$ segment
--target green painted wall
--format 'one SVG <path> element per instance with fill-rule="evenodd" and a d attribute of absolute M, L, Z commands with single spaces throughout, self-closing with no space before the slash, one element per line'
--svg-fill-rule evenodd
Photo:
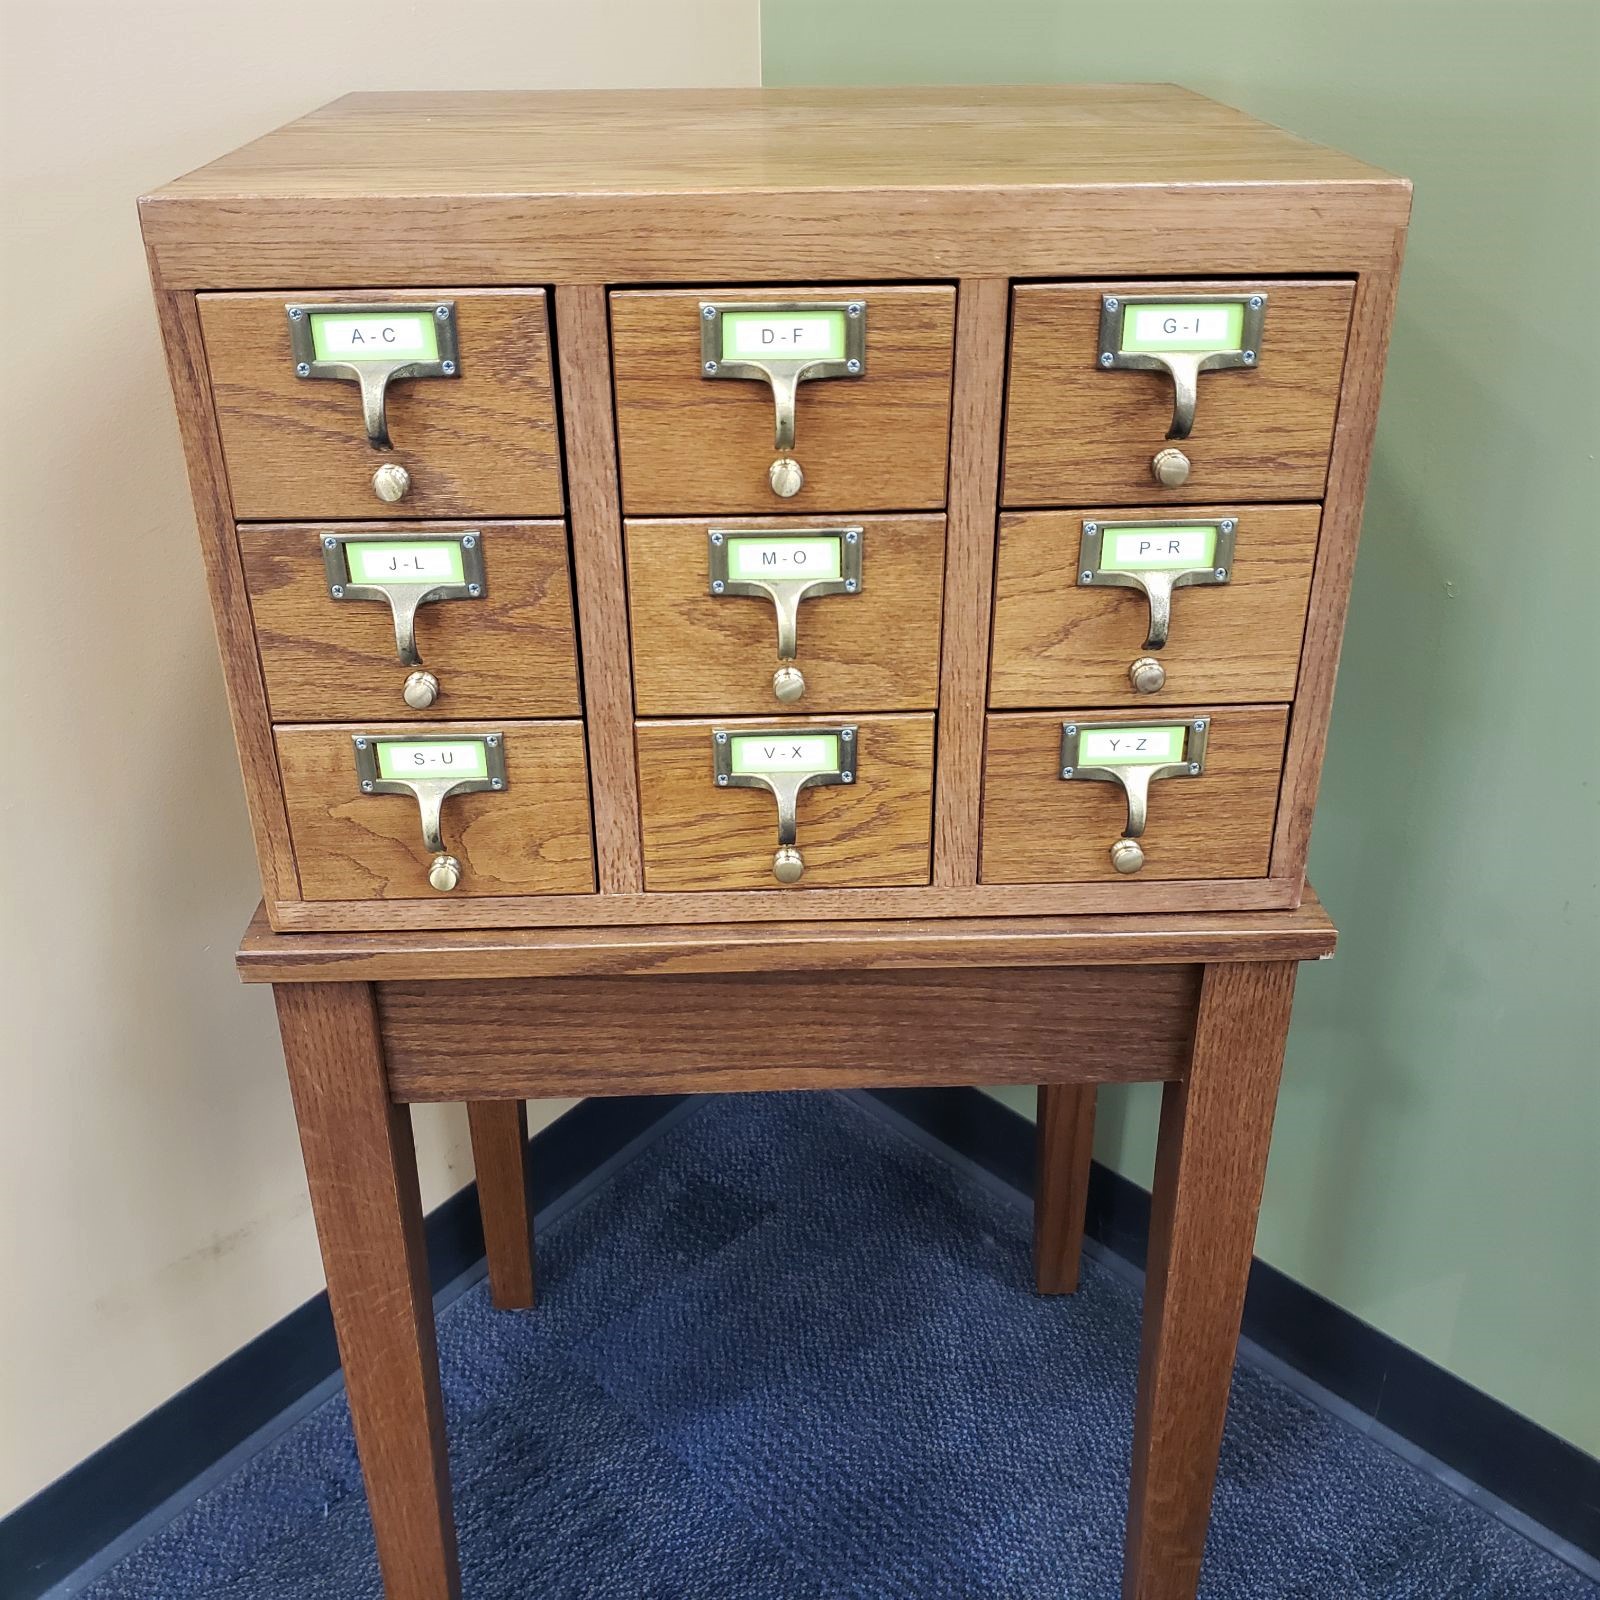
<path fill-rule="evenodd" d="M 1337 959 L 1303 970 L 1257 1248 L 1265 1259 L 1556 1432 L 1600 1451 L 1600 963 L 1596 608 L 1600 606 L 1600 247 L 1600 100 L 1594 86 L 1600 12 L 1590 4 L 1421 0 L 1207 0 L 1109 6 L 1017 0 L 763 0 L 763 80 L 771 85 L 1174 80 L 1414 179 L 1415 209 L 1311 870 L 1344 935 Z M 1147 1184 L 1158 1095 L 1143 1090 L 1103 1093 L 1097 1154 Z M 1005 1098 L 1031 1112 L 1031 1092 Z"/>

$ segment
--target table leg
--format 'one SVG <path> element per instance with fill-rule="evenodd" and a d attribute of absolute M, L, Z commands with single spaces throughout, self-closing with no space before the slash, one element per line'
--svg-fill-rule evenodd
<path fill-rule="evenodd" d="M 1096 1088 L 1091 1084 L 1048 1084 L 1037 1087 L 1036 1162 L 1034 1208 L 1034 1262 L 1037 1293 L 1048 1295 L 1073 1293 L 1078 1287 L 1093 1139 Z"/>
<path fill-rule="evenodd" d="M 326 1277 L 387 1600 L 460 1600 L 460 1579 L 451 1502 L 440 1381 L 410 1111 L 390 1101 L 372 990 L 361 983 L 276 984 L 274 993 Z"/>
<path fill-rule="evenodd" d="M 1197 1585 L 1253 1245 L 1295 980 L 1296 962 L 1213 963 L 1205 968 L 1189 1075 L 1164 1086 L 1153 1193 L 1123 1586 L 1123 1600 L 1192 1600 Z"/>
<path fill-rule="evenodd" d="M 529 1309 L 535 1305 L 534 1210 L 531 1186 L 532 1175 L 526 1106 L 521 1099 L 469 1102 L 467 1107 L 493 1305 L 498 1309 Z"/>

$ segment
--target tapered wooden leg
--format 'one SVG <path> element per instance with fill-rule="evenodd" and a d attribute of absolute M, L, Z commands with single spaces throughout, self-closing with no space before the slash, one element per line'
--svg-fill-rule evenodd
<path fill-rule="evenodd" d="M 1124 1600 L 1192 1600 L 1198 1580 L 1261 1195 L 1296 973 L 1293 961 L 1207 965 L 1202 986 L 1189 1076 L 1164 1087 L 1154 1184 L 1123 1587 Z"/>
<path fill-rule="evenodd" d="M 387 1600 L 460 1600 L 460 1579 L 451 1502 L 440 1381 L 410 1112 L 389 1099 L 372 989 L 360 983 L 277 984 L 274 992 L 330 1299 Z"/>
<path fill-rule="evenodd" d="M 1039 1086 L 1037 1093 L 1034 1216 L 1034 1264 L 1038 1294 L 1070 1294 L 1078 1288 L 1094 1128 L 1095 1088 L 1092 1084 L 1050 1084 Z"/>
<path fill-rule="evenodd" d="M 522 1100 L 470 1102 L 467 1107 L 485 1241 L 492 1302 L 497 1309 L 528 1309 L 535 1305 L 534 1220 L 526 1106 Z"/>

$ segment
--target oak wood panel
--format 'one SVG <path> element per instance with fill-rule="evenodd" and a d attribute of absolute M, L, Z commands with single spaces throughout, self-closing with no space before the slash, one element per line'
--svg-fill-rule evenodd
<path fill-rule="evenodd" d="M 1033 1249 L 1036 1290 L 1043 1295 L 1075 1293 L 1079 1283 L 1095 1119 L 1095 1089 L 1091 1084 L 1044 1084 L 1038 1086 L 1036 1106 L 1034 1217 Z"/>
<path fill-rule="evenodd" d="M 727 518 L 693 521 L 630 520 L 625 526 L 635 705 L 640 716 L 927 710 L 937 705 L 945 525 L 942 516 L 892 518 Z M 850 523 L 862 528 L 862 586 L 856 594 L 809 597 L 799 608 L 797 665 L 804 674 L 805 691 L 801 701 L 783 706 L 774 697 L 772 679 L 777 662 L 775 609 L 767 597 L 713 596 L 708 589 L 708 529 L 789 533 Z"/>
<path fill-rule="evenodd" d="M 279 721 L 400 717 L 424 722 L 475 717 L 574 717 L 580 713 L 575 634 L 565 525 L 550 522 L 530 524 L 392 524 L 319 526 L 247 524 L 238 535 L 271 713 Z M 423 666 L 439 679 L 439 695 L 432 708 L 407 708 L 400 692 L 410 669 L 397 659 L 391 609 L 385 601 L 335 601 L 328 592 L 321 545 L 322 534 L 370 532 L 373 538 L 425 539 L 469 531 L 478 530 L 485 566 L 485 593 L 481 598 L 427 602 L 416 610 L 416 639 Z"/>
<path fill-rule="evenodd" d="M 1083 880 L 1119 881 L 1108 852 L 1125 828 L 1126 806 L 1122 786 L 1109 782 L 1060 779 L 1059 756 L 1062 721 L 1140 723 L 1150 718 L 1123 709 L 1034 715 L 1005 713 L 990 716 L 985 772 L 981 878 L 988 884 Z M 1266 876 L 1287 730 L 1287 707 L 1246 707 L 1217 710 L 1189 708 L 1165 711 L 1166 722 L 1211 716 L 1203 774 L 1152 781 L 1141 880 Z"/>
<path fill-rule="evenodd" d="M 754 973 L 737 977 L 693 976 L 439 983 L 383 983 L 378 990 L 392 1092 L 403 1101 L 514 1096 L 704 1092 L 971 1082 L 976 1071 L 988 1081 L 1140 1081 L 1178 1074 L 1187 1062 L 1200 970 L 1192 965 L 995 972 L 982 969 L 933 973 Z M 1091 1020 L 1114 1007 L 1120 1020 L 1113 1028 Z"/>
<path fill-rule="evenodd" d="M 536 1303 L 535 1241 L 531 1150 L 525 1101 L 482 1100 L 468 1102 L 467 1111 L 492 1302 L 496 1309 L 531 1309 Z"/>
<path fill-rule="evenodd" d="M 144 231 L 165 286 L 462 282 L 738 281 L 1057 274 L 1065 261 L 1082 273 L 1347 271 L 1387 257 L 1410 209 L 1407 182 L 1171 85 L 1082 85 L 1029 88 L 633 91 L 592 94 L 390 94 L 349 96 L 170 185 L 140 203 Z"/>
<path fill-rule="evenodd" d="M 595 284 L 557 289 L 554 314 L 561 348 L 560 375 L 574 569 L 580 625 L 586 728 L 594 781 L 594 836 L 600 890 L 607 895 L 641 891 L 643 883 L 623 556 L 610 376 L 610 351 L 605 290 Z"/>
<path fill-rule="evenodd" d="M 1351 282 L 1276 281 L 1212 282 L 1191 279 L 1163 282 L 1023 285 L 1014 292 L 1002 502 L 1007 506 L 1180 505 L 1221 500 L 1320 499 L 1326 478 L 1353 297 Z M 1170 490 L 1153 481 L 1150 458 L 1165 445 L 1172 412 L 1172 382 L 1165 372 L 1101 369 L 1097 362 L 1101 297 L 1106 294 L 1236 294 L 1259 290 L 1269 295 L 1259 363 L 1254 367 L 1201 373 L 1193 433 L 1180 447 L 1194 465 L 1188 483 Z"/>
<path fill-rule="evenodd" d="M 487 724 L 435 725 L 437 731 L 503 733 L 507 784 L 505 791 L 458 794 L 446 800 L 442 817 L 445 847 L 462 861 L 463 878 L 454 895 L 585 894 L 594 891 L 593 854 L 582 724 L 496 721 Z M 307 900 L 371 899 L 384 901 L 436 895 L 426 879 L 431 856 L 423 844 L 417 801 L 408 795 L 361 794 L 356 777 L 352 735 L 402 736 L 415 730 L 404 724 L 361 723 L 278 727 L 276 738 L 303 894 Z"/>
<path fill-rule="evenodd" d="M 1294 878 L 1304 874 L 1329 724 L 1371 459 L 1388 342 L 1398 287 L 1402 237 L 1397 238 L 1395 255 L 1386 270 L 1362 275 L 1358 285 L 1318 555 L 1294 709 L 1274 847 L 1274 871 Z"/>
<path fill-rule="evenodd" d="M 948 918 L 691 926 L 656 924 L 641 927 L 523 928 L 500 931 L 275 933 L 261 905 L 243 937 L 236 961 L 243 981 L 291 983 L 331 978 L 425 979 L 550 977 L 771 970 L 773 949 L 780 949 L 788 972 L 938 968 L 951 966 L 1012 967 L 1317 959 L 1331 954 L 1337 935 L 1320 902 L 1310 890 L 1298 909 L 1280 911 L 1122 916 Z"/>
<path fill-rule="evenodd" d="M 1293 963 L 1212 964 L 1205 969 L 1189 1074 L 1164 1088 L 1153 1191 L 1122 1593 L 1125 1600 L 1192 1600 L 1196 1592 L 1249 1270 L 1296 976 Z"/>
<path fill-rule="evenodd" d="M 389 1600 L 460 1600 L 460 1581 L 422 1208 L 409 1111 L 391 1101 L 371 988 L 363 983 L 321 983 L 278 988 L 274 996 L 313 1209 L 385 1594 Z"/>
<path fill-rule="evenodd" d="M 798 844 L 805 862 L 804 876 L 794 885 L 778 885 L 771 872 L 777 837 L 775 797 L 763 790 L 714 786 L 711 732 L 722 726 L 734 733 L 770 726 L 769 719 L 642 722 L 637 727 L 646 888 L 650 892 L 754 888 L 792 898 L 810 888 L 927 883 L 929 875 L 934 729 L 933 715 L 904 714 L 843 719 L 789 718 L 785 730 L 850 721 L 858 727 L 855 783 L 802 790 L 798 805 Z"/>
<path fill-rule="evenodd" d="M 562 513 L 560 466 L 544 294 L 542 290 L 386 289 L 201 295 L 199 305 L 235 515 L 242 519 L 414 519 L 419 517 L 552 516 Z M 330 303 L 435 300 L 455 300 L 460 350 L 459 376 L 396 381 L 387 390 L 392 451 L 373 450 L 365 436 L 358 386 L 352 381 L 297 378 L 284 307 L 296 299 Z M 386 460 L 400 463 L 412 474 L 410 494 L 392 505 L 379 500 L 370 484 L 373 470 Z"/>
<path fill-rule="evenodd" d="M 1184 518 L 1235 518 L 1236 545 L 1229 583 L 1175 589 L 1168 643 L 1154 654 L 1167 671 L 1166 684 L 1154 694 L 1138 694 L 1129 682 L 1129 665 L 1146 654 L 1149 602 L 1140 590 L 1077 585 L 1083 522 L 1171 518 L 1171 508 L 1138 508 L 1103 511 L 1006 513 L 1000 520 L 989 703 L 999 709 L 1079 704 L 1168 705 L 1190 700 L 1225 703 L 1289 700 L 1294 696 L 1319 526 L 1315 505 L 1184 508 Z"/>
<path fill-rule="evenodd" d="M 1005 331 L 1010 293 L 1003 279 L 963 280 L 958 293 L 943 639 L 933 872 L 933 883 L 945 888 L 974 885 L 978 866 L 984 707 L 988 664 L 991 594 L 995 563 L 995 521 L 1004 394 Z"/>
<path fill-rule="evenodd" d="M 189 480 L 233 732 L 244 786 L 257 861 L 265 895 L 273 902 L 298 898 L 298 881 L 242 565 L 229 505 L 220 439 L 209 388 L 199 315 L 194 295 L 156 291 L 155 299 Z"/>
<path fill-rule="evenodd" d="M 611 297 L 613 371 L 624 508 L 631 515 L 798 512 L 845 515 L 876 510 L 938 509 L 944 505 L 949 434 L 955 293 L 950 287 L 844 286 L 729 290 L 709 286 L 703 290 L 615 292 Z M 805 484 L 793 498 L 779 499 L 768 484 L 768 468 L 775 458 L 773 398 L 765 381 L 705 378 L 700 363 L 701 298 L 776 304 L 861 299 L 867 303 L 866 362 L 863 376 L 802 382 L 797 394 L 794 456 L 804 468 Z"/>

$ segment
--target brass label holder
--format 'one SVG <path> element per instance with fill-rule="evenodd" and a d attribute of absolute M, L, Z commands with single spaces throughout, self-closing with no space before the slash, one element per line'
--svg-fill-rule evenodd
<path fill-rule="evenodd" d="M 1260 292 L 1237 295 L 1107 295 L 1102 297 L 1097 362 L 1102 369 L 1166 371 L 1174 386 L 1174 406 L 1167 439 L 1186 440 L 1193 429 L 1198 396 L 1198 377 L 1201 372 L 1258 365 L 1268 296 Z"/>
<path fill-rule="evenodd" d="M 359 790 L 364 795 L 410 795 L 418 804 L 424 846 L 432 855 L 428 881 L 437 891 L 448 892 L 459 884 L 462 873 L 461 862 L 447 851 L 442 834 L 443 802 L 453 795 L 504 790 L 507 786 L 503 734 L 494 731 L 486 734 L 420 733 L 389 736 L 357 734 L 352 737 Z"/>
<path fill-rule="evenodd" d="M 764 789 L 775 797 L 778 814 L 778 845 L 772 870 L 779 883 L 792 884 L 802 876 L 805 864 L 797 845 L 797 798 L 806 788 L 854 784 L 860 743 L 856 724 L 839 725 L 738 729 L 715 728 L 712 733 L 713 773 L 716 786 Z"/>
<path fill-rule="evenodd" d="M 1225 585 L 1232 579 L 1237 518 L 1082 522 L 1078 562 L 1078 587 L 1109 586 L 1136 589 L 1146 596 L 1149 615 L 1144 650 L 1160 650 L 1168 642 L 1173 591 L 1181 587 Z"/>
<path fill-rule="evenodd" d="M 856 527 L 771 530 L 709 529 L 708 534 L 709 592 L 714 596 L 766 598 L 775 607 L 778 667 L 773 680 L 774 693 L 779 702 L 796 702 L 804 693 L 804 678 L 798 666 L 798 616 L 800 603 L 813 597 L 859 594 L 863 588 L 864 528 Z"/>
<path fill-rule="evenodd" d="M 1138 871 L 1146 860 L 1139 842 L 1146 829 L 1150 784 L 1159 779 L 1198 777 L 1203 774 L 1210 718 L 1201 717 L 1185 722 L 1156 725 L 1063 722 L 1058 769 L 1062 781 L 1098 781 L 1119 784 L 1126 800 L 1126 822 L 1121 837 L 1110 846 L 1110 857 L 1115 870 L 1125 874 Z"/>
<path fill-rule="evenodd" d="M 359 385 L 365 431 L 370 445 L 382 451 L 392 448 L 386 413 L 386 396 L 390 382 L 420 378 L 454 378 L 460 375 L 456 307 L 448 301 L 420 303 L 341 304 L 288 304 L 286 308 L 295 373 L 299 378 L 353 381 Z"/>

